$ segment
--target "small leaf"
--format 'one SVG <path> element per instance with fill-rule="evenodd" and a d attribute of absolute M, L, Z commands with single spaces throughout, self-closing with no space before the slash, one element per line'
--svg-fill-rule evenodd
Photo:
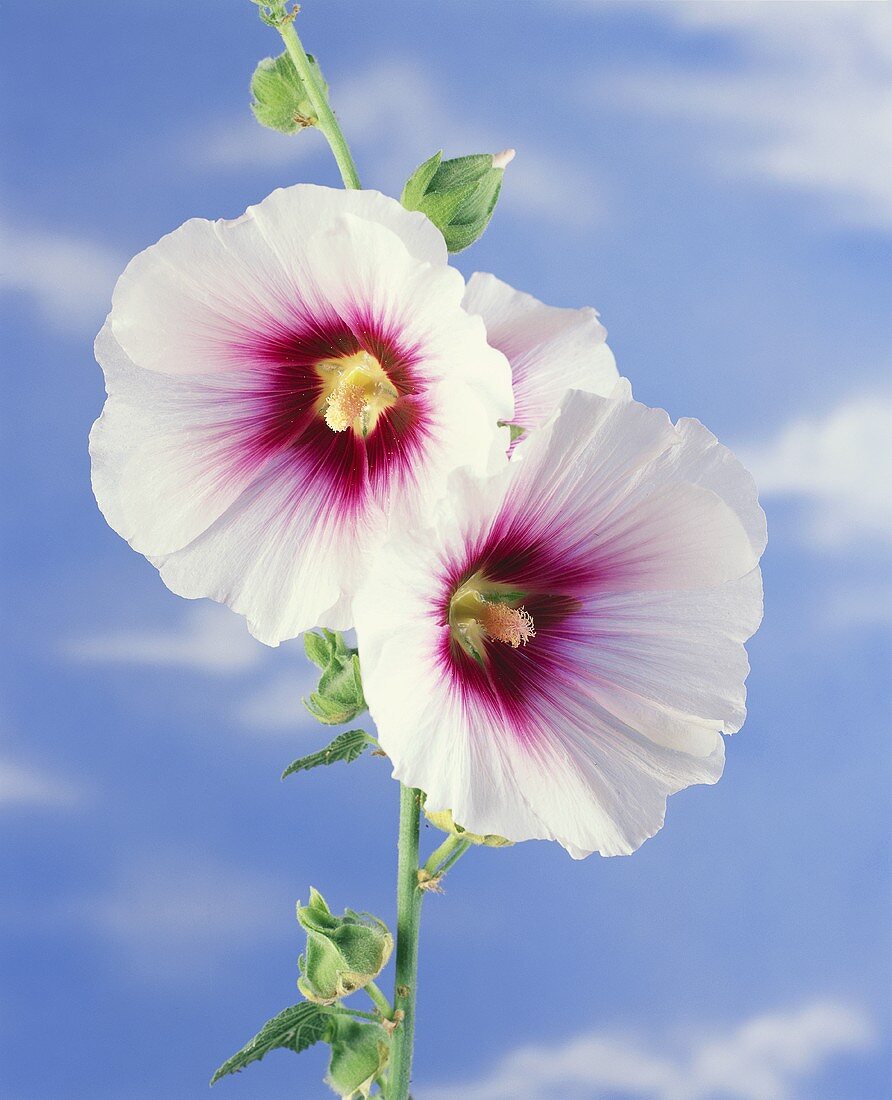
<path fill-rule="evenodd" d="M 302 1002 L 285 1009 L 266 1023 L 257 1035 L 238 1052 L 217 1069 L 210 1082 L 211 1086 L 225 1076 L 239 1072 L 252 1062 L 260 1060 L 273 1049 L 282 1048 L 299 1053 L 325 1038 L 330 1021 L 330 1014 L 324 1006 L 306 1002 Z"/>
<path fill-rule="evenodd" d="M 282 779 L 294 773 L 332 764 L 339 761 L 349 763 L 358 758 L 369 745 L 378 745 L 374 738 L 363 730 L 355 729 L 340 734 L 324 749 L 296 760 L 289 765 L 282 774 Z"/>

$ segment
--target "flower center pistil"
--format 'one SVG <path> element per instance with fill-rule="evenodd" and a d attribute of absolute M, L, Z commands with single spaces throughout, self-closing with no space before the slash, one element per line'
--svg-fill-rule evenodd
<path fill-rule="evenodd" d="M 535 635 L 533 617 L 519 603 L 522 594 L 501 586 L 487 585 L 480 578 L 474 578 L 456 591 L 449 604 L 449 625 L 453 638 L 475 659 L 482 660 L 485 640 L 497 641 L 515 648 L 526 645 Z"/>
<path fill-rule="evenodd" d="M 315 367 L 324 384 L 318 407 L 328 427 L 335 432 L 342 432 L 350 428 L 364 437 L 369 435 L 383 412 L 394 405 L 400 395 L 376 358 L 362 350 L 354 355 L 320 361 Z"/>

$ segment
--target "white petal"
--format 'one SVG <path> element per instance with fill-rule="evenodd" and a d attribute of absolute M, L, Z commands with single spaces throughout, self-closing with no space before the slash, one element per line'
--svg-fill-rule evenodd
<path fill-rule="evenodd" d="M 296 469 L 293 457 L 288 454 L 274 461 L 258 480 L 205 532 L 175 554 L 151 557 L 168 588 L 186 598 L 211 597 L 245 616 L 252 635 L 272 647 L 323 621 L 335 630 L 348 627 L 340 601 L 343 591 L 352 591 L 364 554 L 374 547 L 383 524 L 379 513 L 372 507 L 346 525 L 337 502 L 330 499 L 310 468 Z"/>
<path fill-rule="evenodd" d="M 373 221 L 391 231 L 417 261 L 443 266 L 447 257 L 442 236 L 422 214 L 405 211 L 396 201 L 373 191 L 343 191 L 303 184 L 279 190 L 232 222 L 192 219 L 135 257 L 121 276 L 114 292 L 111 321 L 115 337 L 128 355 L 142 367 L 174 374 L 215 373 L 239 367 L 238 346 L 256 332 L 269 331 L 293 318 L 297 305 L 315 300 L 315 272 L 306 259 L 307 240 L 347 214 Z"/>
<path fill-rule="evenodd" d="M 612 353 L 605 343 L 606 333 L 593 308 L 567 309 L 548 306 L 529 295 L 518 291 L 490 274 L 474 273 L 468 283 L 464 303 L 466 310 L 483 318 L 490 344 L 504 353 L 511 365 L 516 405 L 513 422 L 528 429 L 540 427 L 554 411 L 569 389 L 577 389 L 609 397 L 619 376 Z"/>
<path fill-rule="evenodd" d="M 138 369 L 121 349 L 107 322 L 96 339 L 95 354 L 105 373 L 108 399 L 90 434 L 93 491 L 107 522 L 141 554 L 166 554 L 182 548 L 218 518 L 256 477 L 265 463 L 245 460 L 246 444 L 252 425 L 250 402 L 236 375 L 178 376 Z"/>

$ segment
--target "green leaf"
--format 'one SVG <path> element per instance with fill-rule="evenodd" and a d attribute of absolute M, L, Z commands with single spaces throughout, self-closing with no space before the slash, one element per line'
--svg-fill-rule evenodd
<path fill-rule="evenodd" d="M 369 745 L 377 745 L 376 740 L 363 730 L 355 729 L 340 734 L 324 749 L 304 757 L 298 758 L 289 765 L 282 774 L 282 779 L 294 773 L 332 764 L 341 761 L 349 763 L 358 758 Z"/>
<path fill-rule="evenodd" d="M 287 1008 L 265 1023 L 258 1034 L 238 1052 L 219 1067 L 210 1081 L 211 1086 L 225 1076 L 239 1072 L 252 1062 L 260 1060 L 272 1050 L 279 1048 L 286 1049 L 299 1053 L 325 1038 L 330 1021 L 331 1014 L 326 1007 L 307 1002 L 302 1002 Z"/>

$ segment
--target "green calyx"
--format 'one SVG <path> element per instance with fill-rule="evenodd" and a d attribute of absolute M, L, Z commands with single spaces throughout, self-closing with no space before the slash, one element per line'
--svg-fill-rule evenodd
<path fill-rule="evenodd" d="M 407 210 L 420 210 L 440 229 L 450 252 L 459 252 L 474 243 L 486 229 L 498 200 L 506 165 L 513 156 L 513 150 L 497 154 L 477 154 L 443 161 L 441 151 L 422 164 L 407 181 L 400 200 Z"/>
<path fill-rule="evenodd" d="M 307 948 L 299 963 L 301 971 L 298 987 L 307 1000 L 323 1005 L 330 1005 L 364 987 L 378 975 L 389 960 L 393 947 L 393 938 L 384 923 L 375 917 L 348 909 L 341 917 L 332 914 L 323 898 L 315 889 L 311 889 L 308 905 L 297 907 L 297 919 L 307 933 Z"/>
<path fill-rule="evenodd" d="M 340 633 L 323 629 L 319 634 L 311 632 L 304 635 L 304 644 L 307 657 L 323 671 L 316 689 L 304 703 L 305 707 L 318 721 L 328 725 L 340 725 L 351 721 L 368 708 L 363 691 L 358 651 L 347 647 Z"/>
<path fill-rule="evenodd" d="M 274 58 L 265 58 L 258 63 L 251 81 L 252 110 L 258 121 L 264 126 L 288 134 L 319 124 L 318 119 L 305 84 L 299 75 L 292 60 L 287 51 Z M 323 95 L 327 97 L 328 88 L 317 62 L 311 55 L 307 55 L 313 75 Z"/>
<path fill-rule="evenodd" d="M 496 848 L 510 846 L 513 842 L 496 834 L 489 834 L 483 835 L 470 832 L 455 822 L 452 811 L 447 809 L 442 811 L 425 811 L 425 815 L 432 824 L 443 831 L 473 845 L 484 846 Z"/>
<path fill-rule="evenodd" d="M 364 1097 L 369 1098 L 372 1087 L 388 1064 L 390 1053 L 390 1037 L 383 1026 L 373 1022 L 360 1022 L 341 1015 L 332 1017 L 326 1038 L 331 1047 L 331 1055 L 326 1083 L 342 1098 Z"/>

